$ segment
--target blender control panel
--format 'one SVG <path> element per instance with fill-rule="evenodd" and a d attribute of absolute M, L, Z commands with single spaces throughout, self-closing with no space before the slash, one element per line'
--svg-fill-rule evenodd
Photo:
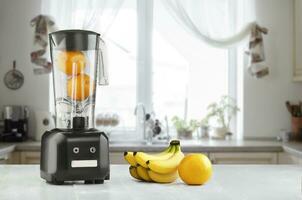
<path fill-rule="evenodd" d="M 77 139 L 68 139 L 68 151 L 67 149 L 69 162 L 69 167 L 73 168 L 92 167 L 98 167 L 99 159 L 100 158 L 99 149 L 100 149 L 98 140 L 96 141 L 80 141 Z"/>

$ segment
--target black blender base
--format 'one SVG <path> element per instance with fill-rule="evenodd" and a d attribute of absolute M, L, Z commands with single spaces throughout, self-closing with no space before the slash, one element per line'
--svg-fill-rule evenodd
<path fill-rule="evenodd" d="M 104 180 L 85 180 L 84 183 L 87 184 L 103 184 L 104 182 Z"/>
<path fill-rule="evenodd" d="M 45 181 L 49 184 L 56 185 L 63 185 L 64 183 L 64 181 L 59 181 L 53 180 L 55 181 Z"/>
<path fill-rule="evenodd" d="M 42 138 L 40 170 L 41 178 L 45 179 L 48 183 L 56 185 L 75 183 L 79 181 L 84 181 L 85 184 L 100 184 L 104 183 L 104 180 L 109 180 L 110 176 L 109 146 L 108 139 L 104 133 L 95 129 L 91 129 L 83 131 L 71 130 L 63 130 L 55 129 L 45 133 Z"/>
<path fill-rule="evenodd" d="M 57 177 L 51 176 L 43 176 L 43 177 L 46 181 L 48 184 L 57 185 L 71 184 L 78 183 L 83 182 L 81 183 L 88 184 L 103 184 L 105 180 L 110 180 L 110 174 L 108 174 L 103 178 L 99 178 L 95 177 L 95 179 L 79 179 L 68 179 L 62 180 L 55 178 Z M 44 173 L 43 175 L 45 175 Z"/>
<path fill-rule="evenodd" d="M 100 180 L 98 179 L 96 180 L 84 180 L 84 184 L 103 184 L 104 182 L 104 180 Z M 62 185 L 66 182 L 64 181 L 45 181 L 48 183 L 54 185 Z"/>
<path fill-rule="evenodd" d="M 110 174 L 108 174 L 105 178 L 105 180 L 110 180 Z"/>

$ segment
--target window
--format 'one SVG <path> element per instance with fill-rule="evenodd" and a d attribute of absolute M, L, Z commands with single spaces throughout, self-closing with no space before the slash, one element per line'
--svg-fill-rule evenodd
<path fill-rule="evenodd" d="M 119 115 L 120 121 L 119 127 L 127 130 L 135 128 L 134 107 L 136 104 L 136 60 L 137 30 L 136 19 L 137 21 L 136 8 L 136 0 L 127 0 L 121 8 L 114 22 L 106 34 L 108 39 L 107 44 L 108 54 L 109 86 L 99 86 L 97 94 L 96 113 L 109 114 L 116 113 Z"/>
<path fill-rule="evenodd" d="M 228 50 L 213 48 L 199 41 L 190 35 L 181 27 L 163 10 L 155 8 L 154 13 L 153 50 L 153 99 L 154 109 L 159 116 L 167 115 L 171 118 L 174 114 L 183 117 L 187 114 L 188 119 L 192 118 L 199 119 L 206 115 L 206 108 L 208 104 L 217 100 L 222 95 L 228 93 L 228 63 L 229 59 L 228 54 Z M 155 4 L 156 8 L 160 7 Z"/>
<path fill-rule="evenodd" d="M 157 118 L 162 119 L 166 116 L 170 118 L 176 115 L 190 119 L 200 119 L 205 116 L 207 105 L 218 99 L 221 95 L 229 94 L 236 95 L 236 70 L 234 50 L 224 50 L 211 47 L 203 43 L 191 35 L 172 18 L 160 4 L 160 1 L 146 0 L 125 0 L 112 24 L 106 33 L 107 44 L 109 59 L 109 86 L 99 87 L 97 93 L 96 114 L 115 113 L 119 115 L 120 123 L 114 130 L 125 131 L 135 130 L 136 121 L 134 110 L 137 103 L 144 103 L 148 112 L 154 112 Z M 73 13 L 78 21 L 84 21 L 88 7 L 84 12 L 77 8 Z M 231 6 L 228 14 L 235 13 Z"/>
<path fill-rule="evenodd" d="M 117 112 L 121 117 L 120 129 L 135 127 L 134 107 L 139 102 L 144 103 L 147 108 L 148 112 L 152 111 L 162 120 L 166 115 L 170 118 L 175 115 L 182 116 L 187 114 L 187 118 L 201 119 L 206 113 L 206 108 L 208 104 L 216 100 L 222 95 L 229 93 L 229 51 L 213 48 L 197 40 L 180 27 L 164 10 L 158 8 L 157 1 L 144 1 L 126 0 L 117 17 L 114 23 L 111 27 L 107 35 L 111 42 L 108 42 L 108 47 L 110 58 L 109 72 L 110 78 L 110 85 L 106 87 L 101 87 L 98 92 L 98 112 Z"/>

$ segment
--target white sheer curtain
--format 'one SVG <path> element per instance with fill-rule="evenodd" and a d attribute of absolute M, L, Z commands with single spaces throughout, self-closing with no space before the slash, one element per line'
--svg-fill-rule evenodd
<path fill-rule="evenodd" d="M 42 14 L 51 17 L 55 22 L 55 30 L 68 29 L 86 29 L 100 33 L 102 37 L 105 41 L 110 39 L 106 39 L 106 33 L 114 21 L 120 8 L 123 4 L 124 0 L 42 0 L 41 6 Z M 53 98 L 50 98 L 50 108 L 51 112 L 54 112 L 54 105 Z M 50 97 L 53 95 L 52 83 L 50 83 Z M 53 80 L 50 78 L 50 82 Z"/>
<path fill-rule="evenodd" d="M 248 70 L 251 75 L 257 78 L 261 78 L 269 74 L 268 66 L 263 63 L 265 60 L 264 50 L 262 34 L 267 34 L 267 29 L 259 26 L 254 20 L 252 16 L 254 16 L 247 12 L 254 11 L 253 6 L 254 0 L 171 0 L 163 0 L 161 1 L 168 12 L 181 26 L 198 39 L 214 47 L 221 48 L 229 48 L 236 45 L 241 42 L 249 36 L 250 38 L 249 49 L 247 52 L 249 57 Z M 240 10 L 248 13 L 241 13 L 241 16 L 238 16 Z"/>
<path fill-rule="evenodd" d="M 42 0 L 42 10 L 43 14 L 48 15 L 54 18 L 56 25 L 58 29 L 86 29 L 95 31 L 100 33 L 104 37 L 107 31 L 112 24 L 118 12 L 124 1 L 125 0 Z"/>
<path fill-rule="evenodd" d="M 257 25 L 254 21 L 246 22 L 245 24 L 241 29 L 237 31 L 236 26 L 233 19 L 236 12 L 236 8 L 238 7 L 238 0 L 168 0 L 162 0 L 163 5 L 164 5 L 171 16 L 184 28 L 199 39 L 208 44 L 215 47 L 222 48 L 228 48 L 235 45 L 243 40 L 249 36 L 253 27 Z"/>

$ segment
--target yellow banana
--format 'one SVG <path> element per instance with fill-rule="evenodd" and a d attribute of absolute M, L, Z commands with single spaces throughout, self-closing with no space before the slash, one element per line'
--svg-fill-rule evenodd
<path fill-rule="evenodd" d="M 150 182 L 152 181 L 148 174 L 147 169 L 141 166 L 137 166 L 136 168 L 138 176 L 145 181 Z"/>
<path fill-rule="evenodd" d="M 176 146 L 174 145 L 172 145 L 168 147 L 164 152 L 156 154 L 150 154 L 142 152 L 138 152 L 133 154 L 136 161 L 139 165 L 144 167 L 147 168 L 148 168 L 147 164 L 145 163 L 149 160 L 165 160 L 169 158 L 174 154 Z"/>
<path fill-rule="evenodd" d="M 181 149 L 179 145 L 176 147 L 175 153 L 169 159 L 163 160 L 150 160 L 146 162 L 148 168 L 155 172 L 162 174 L 165 174 L 174 172 L 177 168 L 182 159 L 183 159 L 184 155 L 181 151 Z"/>
<path fill-rule="evenodd" d="M 155 182 L 160 183 L 171 183 L 175 181 L 178 177 L 178 172 L 176 169 L 174 172 L 166 174 L 160 174 L 155 172 L 151 170 L 148 170 L 148 174 L 151 179 Z"/>
<path fill-rule="evenodd" d="M 136 167 L 137 165 L 137 163 L 133 155 L 135 153 L 131 152 L 124 152 L 124 159 L 132 166 Z"/>
<path fill-rule="evenodd" d="M 130 175 L 134 178 L 140 180 L 142 180 L 142 178 L 138 175 L 136 167 L 132 166 L 130 166 L 129 169 Z"/>

